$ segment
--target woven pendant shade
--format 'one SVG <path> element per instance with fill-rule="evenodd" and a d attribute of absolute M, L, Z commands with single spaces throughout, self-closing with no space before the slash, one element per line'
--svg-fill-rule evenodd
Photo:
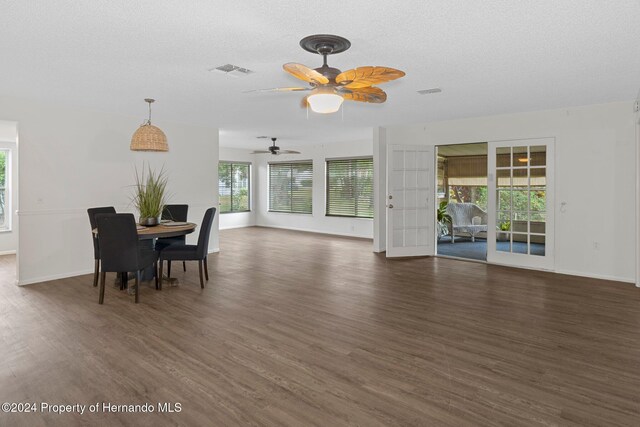
<path fill-rule="evenodd" d="M 147 97 L 145 100 L 149 106 L 149 115 L 148 120 L 139 127 L 132 136 L 130 147 L 130 151 L 151 151 L 164 152 L 168 151 L 168 145 L 166 136 L 161 129 L 151 124 L 151 105 L 155 100 Z"/>
<path fill-rule="evenodd" d="M 163 131 L 154 125 L 148 124 L 143 124 L 136 130 L 131 139 L 130 150 L 135 151 L 159 151 L 164 152 L 168 151 L 168 146 L 167 139 Z"/>

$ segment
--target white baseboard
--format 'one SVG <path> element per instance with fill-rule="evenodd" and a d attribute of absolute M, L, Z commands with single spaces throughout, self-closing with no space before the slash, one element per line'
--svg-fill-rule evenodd
<path fill-rule="evenodd" d="M 614 281 L 632 284 L 635 284 L 635 280 L 632 278 L 608 275 L 604 275 L 589 273 L 573 271 L 571 270 L 557 269 L 553 272 L 560 274 L 563 274 L 581 277 L 593 278 L 596 279 Z"/>
<path fill-rule="evenodd" d="M 0 256 L 5 255 L 9 255 L 16 254 L 16 250 L 9 250 L 7 251 L 0 251 Z"/>
<path fill-rule="evenodd" d="M 18 280 L 17 285 L 21 286 L 44 282 L 72 277 L 89 274 L 91 274 L 95 271 L 92 269 L 83 270 L 74 272 L 67 273 L 63 273 L 47 276 L 43 276 L 25 280 Z"/>
<path fill-rule="evenodd" d="M 345 237 L 350 237 L 371 240 L 374 238 L 355 234 L 347 233 L 342 233 L 327 231 L 322 231 L 310 229 L 290 227 L 283 226 L 265 225 L 256 225 L 257 227 L 270 228 L 282 229 L 296 231 L 306 232 L 318 234 L 333 235 Z"/>
<path fill-rule="evenodd" d="M 213 253 L 217 253 L 220 252 L 220 248 L 216 248 L 212 249 L 209 249 L 207 253 L 209 254 Z"/>

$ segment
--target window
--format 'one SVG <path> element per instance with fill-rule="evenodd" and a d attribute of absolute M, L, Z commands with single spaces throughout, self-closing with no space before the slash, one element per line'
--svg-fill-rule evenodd
<path fill-rule="evenodd" d="M 302 162 L 288 163 L 269 163 L 269 211 L 277 212 L 312 214 L 312 194 L 313 168 L 311 160 Z"/>
<path fill-rule="evenodd" d="M 341 216 L 367 218 L 373 218 L 373 158 L 360 158 L 358 159 L 347 159 L 327 160 L 327 182 L 326 215 L 331 216 Z"/>
<path fill-rule="evenodd" d="M 9 230 L 10 228 L 11 215 L 9 214 L 10 210 L 10 202 L 11 198 L 9 185 L 10 181 L 9 175 L 10 151 L 11 150 L 3 149 L 0 152 L 0 230 Z"/>
<path fill-rule="evenodd" d="M 231 162 L 221 161 L 218 166 L 219 192 L 219 203 L 220 213 L 245 212 L 250 211 L 250 163 Z"/>

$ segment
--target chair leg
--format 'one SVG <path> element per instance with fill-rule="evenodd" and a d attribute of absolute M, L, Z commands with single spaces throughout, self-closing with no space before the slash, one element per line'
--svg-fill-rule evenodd
<path fill-rule="evenodd" d="M 187 262 L 183 261 L 183 271 L 186 272 L 186 263 Z"/>
<path fill-rule="evenodd" d="M 103 304 L 104 300 L 105 285 L 106 273 L 104 272 L 101 273 L 100 287 L 99 300 L 99 304 Z"/>
<path fill-rule="evenodd" d="M 163 260 L 160 260 L 159 263 L 159 275 L 158 273 L 159 279 L 159 283 L 157 287 L 158 290 L 162 290 L 163 272 Z"/>
<path fill-rule="evenodd" d="M 208 267 L 208 259 L 205 255 L 205 257 L 203 261 L 204 265 L 204 270 L 206 282 L 207 281 L 209 280 Z"/>
<path fill-rule="evenodd" d="M 159 288 L 159 284 L 158 267 L 158 263 L 157 260 L 154 264 L 154 269 L 155 283 L 155 287 L 157 291 Z M 161 278 L 160 279 L 161 281 Z"/>
<path fill-rule="evenodd" d="M 455 243 L 455 234 L 452 230 L 451 238 L 451 242 L 452 244 Z"/>
<path fill-rule="evenodd" d="M 167 275 L 170 279 L 171 275 L 171 260 L 168 260 L 167 263 Z"/>
<path fill-rule="evenodd" d="M 100 265 L 99 259 L 96 259 L 95 261 L 94 274 L 93 287 L 95 287 L 98 285 L 99 273 L 99 263 Z"/>
<path fill-rule="evenodd" d="M 135 293 L 134 302 L 137 304 L 139 301 L 139 294 L 140 274 L 140 270 L 138 270 L 137 272 L 136 270 L 135 283 Z"/>
<path fill-rule="evenodd" d="M 199 273 L 201 288 L 204 288 L 203 271 L 203 261 L 201 260 L 198 261 L 199 265 Z"/>

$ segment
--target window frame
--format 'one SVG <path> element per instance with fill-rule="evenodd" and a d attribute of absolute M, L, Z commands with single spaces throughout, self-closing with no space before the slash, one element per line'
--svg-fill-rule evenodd
<path fill-rule="evenodd" d="M 371 195 L 371 199 L 374 204 L 372 211 L 371 216 L 361 216 L 354 212 L 354 215 L 334 214 L 329 212 L 330 204 L 330 197 L 329 193 L 330 189 L 329 176 L 329 163 L 334 161 L 338 162 L 364 160 L 371 160 L 371 172 L 373 177 L 374 166 L 373 163 L 373 156 L 359 156 L 355 157 L 333 158 L 325 158 L 325 216 L 330 217 L 353 218 L 369 220 L 373 220 L 375 213 L 375 204 L 374 200 L 375 194 L 372 184 Z M 356 205 L 356 211 L 357 209 L 357 203 Z"/>
<path fill-rule="evenodd" d="M 252 163 L 250 162 L 233 161 L 223 160 L 219 160 L 218 167 L 222 164 L 227 164 L 231 165 L 230 171 L 231 175 L 230 184 L 230 202 L 231 210 L 227 211 L 222 211 L 220 205 L 220 201 L 218 202 L 219 212 L 221 214 L 230 214 L 251 212 L 251 207 L 252 201 L 251 192 L 252 184 L 251 186 L 252 176 Z M 247 195 L 247 205 L 248 209 L 244 210 L 233 210 L 233 169 L 234 165 L 248 166 Z M 219 199 L 220 197 L 220 191 L 219 186 L 218 191 Z M 218 181 L 220 182 L 220 177 L 218 177 Z"/>
<path fill-rule="evenodd" d="M 12 148 L 0 148 L 0 152 L 5 152 L 5 169 L 4 198 L 4 221 L 0 225 L 0 233 L 5 232 L 12 232 L 12 178 L 12 171 L 11 166 L 12 152 Z"/>
<path fill-rule="evenodd" d="M 296 214 L 299 215 L 313 215 L 313 207 L 314 175 L 314 163 L 312 159 L 306 160 L 284 161 L 272 162 L 268 162 L 267 179 L 268 177 L 268 192 L 267 211 L 271 213 Z M 271 184 L 272 175 L 271 171 L 272 165 L 289 165 L 291 169 L 291 178 L 293 178 L 293 165 L 306 164 L 310 166 L 311 185 L 309 188 L 311 192 L 311 203 L 309 212 L 304 212 L 289 210 L 278 210 L 272 209 Z M 290 205 L 293 206 L 293 200 L 291 200 Z M 293 183 L 293 179 L 291 179 L 291 183 Z"/>

